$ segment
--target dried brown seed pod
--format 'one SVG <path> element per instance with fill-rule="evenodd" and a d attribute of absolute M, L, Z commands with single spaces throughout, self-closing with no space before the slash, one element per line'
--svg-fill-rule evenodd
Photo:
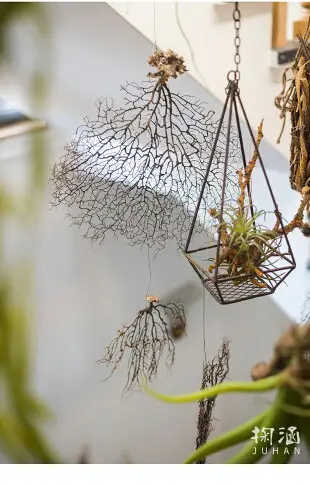
<path fill-rule="evenodd" d="M 178 339 L 184 335 L 185 333 L 186 326 L 186 322 L 184 316 L 178 315 L 173 320 L 171 326 L 171 334 L 174 339 Z"/>

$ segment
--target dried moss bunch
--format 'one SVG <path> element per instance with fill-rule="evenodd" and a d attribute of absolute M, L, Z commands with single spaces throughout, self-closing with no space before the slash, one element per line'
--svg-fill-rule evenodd
<path fill-rule="evenodd" d="M 148 306 L 139 311 L 136 317 L 132 323 L 124 326 L 118 331 L 117 336 L 106 349 L 104 357 L 97 362 L 105 364 L 111 369 L 109 377 L 115 372 L 126 354 L 128 354 L 128 373 L 127 380 L 124 390 L 124 394 L 129 395 L 139 387 L 142 378 L 150 381 L 156 376 L 163 353 L 166 353 L 166 365 L 169 369 L 173 364 L 175 357 L 175 346 L 171 334 L 171 327 L 177 318 L 185 322 L 185 311 L 182 303 L 178 302 L 173 302 L 161 304 L 158 298 L 154 296 L 148 296 Z"/>
<path fill-rule="evenodd" d="M 108 233 L 115 237 L 123 236 L 132 244 L 162 249 L 168 240 L 173 239 L 183 246 L 190 227 L 192 213 L 199 195 L 218 122 L 206 105 L 194 97 L 173 92 L 169 86 L 171 79 L 181 76 L 186 72 L 185 60 L 172 51 L 155 51 L 148 59 L 149 64 L 157 70 L 147 75 L 151 80 L 140 84 L 128 83 L 123 87 L 124 105 L 119 107 L 109 100 L 99 102 L 97 118 L 90 120 L 86 118 L 83 125 L 79 127 L 75 135 L 65 148 L 65 152 L 59 163 L 55 164 L 52 175 L 53 185 L 53 205 L 64 203 L 68 207 L 73 223 L 83 227 L 84 235 L 101 243 Z M 213 201 L 218 199 L 218 180 L 222 175 L 224 154 L 219 145 L 215 156 L 218 163 L 210 177 L 209 186 L 209 195 L 201 212 L 201 218 L 208 217 L 207 209 Z M 232 161 L 236 155 L 233 148 L 230 153 Z M 222 142 L 224 148 L 225 137 L 223 133 Z"/>

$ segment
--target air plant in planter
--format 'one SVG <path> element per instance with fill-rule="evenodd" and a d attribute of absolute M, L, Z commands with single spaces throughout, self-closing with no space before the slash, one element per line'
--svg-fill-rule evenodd
<path fill-rule="evenodd" d="M 175 358 L 175 346 L 174 341 L 171 336 L 171 327 L 175 320 L 186 321 L 184 308 L 182 302 L 176 302 L 160 303 L 158 297 L 154 296 L 147 296 L 147 305 L 144 309 L 140 310 L 132 323 L 124 326 L 119 330 L 117 335 L 106 349 L 104 357 L 97 362 L 107 365 L 111 370 L 109 377 L 114 373 L 120 364 L 124 357 L 128 354 L 128 362 L 127 366 L 128 370 L 127 380 L 124 390 L 124 394 L 129 395 L 133 391 L 139 387 L 141 378 L 151 381 L 156 376 L 163 353 L 166 353 L 166 364 L 169 369 L 172 366 Z"/>
<path fill-rule="evenodd" d="M 272 390 L 276 392 L 275 398 L 269 407 L 262 413 L 239 426 L 207 442 L 197 449 L 186 459 L 185 463 L 196 463 L 213 454 L 239 444 L 245 443 L 241 450 L 227 461 L 228 463 L 241 464 L 258 463 L 264 456 L 269 455 L 270 463 L 286 463 L 291 461 L 294 454 L 295 447 L 299 445 L 302 438 L 310 452 L 310 362 L 309 358 L 310 348 L 310 325 L 296 326 L 291 327 L 278 341 L 274 347 L 274 355 L 269 363 L 259 363 L 252 368 L 252 382 L 232 382 L 224 383 L 190 394 L 178 396 L 166 396 L 149 389 L 145 388 L 148 393 L 161 401 L 177 404 L 209 399 L 222 394 L 237 393 L 262 393 Z M 272 440 L 263 442 L 263 435 L 269 432 Z M 276 444 L 278 452 L 273 455 L 273 448 Z"/>
<path fill-rule="evenodd" d="M 208 243 L 200 246 L 194 244 L 194 229 L 190 234 L 184 254 L 209 291 L 220 303 L 224 304 L 236 302 L 273 293 L 277 287 L 295 267 L 295 261 L 286 235 L 302 224 L 301 207 L 290 224 L 284 226 L 259 154 L 259 147 L 263 134 L 262 130 L 263 122 L 258 126 L 258 133 L 253 155 L 251 160 L 236 171 L 238 189 L 232 201 L 226 197 L 226 180 L 224 176 L 222 199 L 220 206 L 211 208 L 209 213 L 215 223 L 211 229 Z M 256 208 L 253 202 L 252 183 L 252 175 L 259 159 L 274 205 L 274 210 L 270 212 Z M 263 223 L 268 214 L 272 214 L 274 220 L 273 225 L 268 227 Z"/>

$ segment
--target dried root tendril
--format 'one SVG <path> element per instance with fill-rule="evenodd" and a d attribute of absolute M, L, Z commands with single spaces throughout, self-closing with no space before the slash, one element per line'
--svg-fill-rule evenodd
<path fill-rule="evenodd" d="M 280 118 L 283 119 L 283 126 L 278 141 L 279 144 L 284 128 L 284 123 L 289 112 L 291 119 L 291 137 L 290 178 L 291 188 L 301 193 L 305 187 L 310 187 L 310 154 L 309 150 L 310 142 L 310 57 L 309 37 L 310 31 L 310 21 L 304 36 L 299 36 L 299 48 L 290 69 L 292 70 L 293 76 L 292 80 L 287 80 L 287 69 L 283 76 L 283 87 L 281 92 L 275 99 L 275 105 L 280 111 Z"/>
<path fill-rule="evenodd" d="M 213 359 L 205 363 L 204 362 L 201 390 L 214 386 L 223 382 L 227 376 L 229 369 L 229 360 L 230 358 L 229 341 L 224 337 L 221 348 Z M 206 443 L 213 429 L 212 418 L 214 406 L 216 401 L 216 397 L 202 400 L 199 403 L 199 412 L 197 426 L 197 431 L 198 433 L 196 441 L 196 447 L 197 449 Z M 202 459 L 196 463 L 205 463 L 205 459 Z"/>
<path fill-rule="evenodd" d="M 163 353 L 166 353 L 166 366 L 169 368 L 173 365 L 175 357 L 175 346 L 173 341 L 170 336 L 170 329 L 171 323 L 175 318 L 180 317 L 185 321 L 185 314 L 183 304 L 179 302 L 172 302 L 165 304 L 161 304 L 156 296 L 150 296 L 148 299 L 148 306 L 138 312 L 137 316 L 132 323 L 124 326 L 118 332 L 117 336 L 106 349 L 104 357 L 97 362 L 107 365 L 111 370 L 109 377 L 117 370 L 122 360 L 125 359 L 125 355 L 128 354 L 128 374 L 124 392 L 127 395 L 139 388 L 141 379 L 150 381 L 157 375 L 158 369 Z"/>

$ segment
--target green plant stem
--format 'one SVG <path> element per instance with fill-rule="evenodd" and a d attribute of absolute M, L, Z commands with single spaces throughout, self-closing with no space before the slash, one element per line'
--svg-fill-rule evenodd
<path fill-rule="evenodd" d="M 279 452 L 277 454 L 273 454 L 270 460 L 270 464 L 286 464 L 290 462 L 294 448 L 293 446 L 288 446 L 284 443 L 281 443 L 278 448 L 279 448 Z M 286 448 L 288 451 L 288 453 L 285 453 Z"/>
<path fill-rule="evenodd" d="M 286 374 L 280 373 L 275 376 L 270 377 L 254 382 L 239 382 L 223 383 L 191 394 L 172 396 L 167 396 L 159 393 L 145 386 L 143 387 L 146 392 L 152 396 L 164 402 L 171 403 L 181 403 L 196 402 L 205 399 L 211 398 L 221 394 L 238 392 L 253 393 L 268 391 L 275 389 L 285 383 L 286 378 Z"/>
<path fill-rule="evenodd" d="M 279 427 L 283 427 L 286 423 L 285 416 L 287 415 L 281 411 L 281 405 L 285 399 L 286 393 L 286 389 L 282 388 L 284 389 L 279 389 L 279 391 L 273 405 L 265 416 L 261 424 L 261 428 L 267 428 L 265 429 L 274 428 L 276 431 Z M 272 446 L 272 443 L 259 448 L 256 454 L 253 454 L 253 449 L 255 445 L 252 440 L 246 444 L 242 450 L 237 453 L 237 454 L 227 461 L 228 464 L 251 464 L 256 463 L 260 460 L 263 455 L 263 449 L 268 449 L 268 452 Z"/>
<path fill-rule="evenodd" d="M 260 425 L 263 421 L 265 417 L 269 412 L 268 410 L 253 418 L 249 421 L 229 431 L 214 439 L 209 441 L 200 447 L 195 451 L 186 459 L 185 464 L 190 464 L 194 463 L 211 455 L 215 453 L 233 446 L 238 444 L 247 440 L 251 434 L 254 427 Z"/>

